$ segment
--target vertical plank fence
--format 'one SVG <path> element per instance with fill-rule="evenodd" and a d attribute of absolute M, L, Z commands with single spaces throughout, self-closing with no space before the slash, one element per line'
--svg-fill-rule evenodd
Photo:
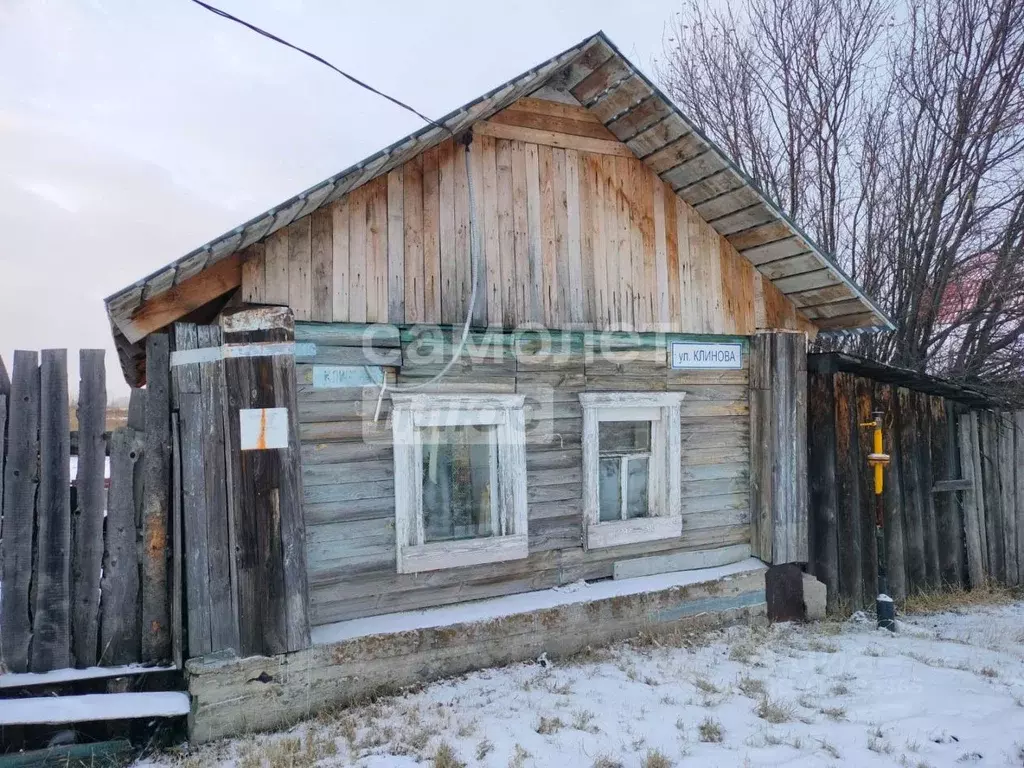
<path fill-rule="evenodd" d="M 810 355 L 808 367 L 808 453 L 811 531 L 808 569 L 826 584 L 830 607 L 871 607 L 875 596 L 874 500 L 867 457 L 871 450 L 869 431 L 859 426 L 876 410 L 884 413 L 885 449 L 892 459 L 885 473 L 885 533 L 890 592 L 897 600 L 922 591 L 980 585 L 990 581 L 1016 586 L 1024 582 L 1024 411 L 1002 410 L 979 394 L 927 376 L 862 361 L 848 355 Z"/>
<path fill-rule="evenodd" d="M 46 672 L 72 667 L 115 666 L 133 663 L 166 663 L 170 658 L 170 594 L 166 575 L 173 566 L 169 559 L 169 518 L 164 505 L 170 494 L 170 409 L 166 398 L 133 396 L 133 402 L 147 402 L 143 413 L 136 404 L 128 425 L 106 435 L 106 375 L 103 350 L 80 351 L 76 439 L 72 441 L 67 350 L 15 351 L 10 377 L 0 360 L 0 564 L 0 667 L 11 673 Z M 167 378 L 167 340 L 163 337 L 163 357 L 159 340 L 152 345 L 150 394 L 159 392 L 160 372 Z"/>

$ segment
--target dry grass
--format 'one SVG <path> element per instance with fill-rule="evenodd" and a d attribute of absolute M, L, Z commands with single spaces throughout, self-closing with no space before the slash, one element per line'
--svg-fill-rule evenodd
<path fill-rule="evenodd" d="M 838 722 L 846 718 L 846 709 L 843 707 L 826 707 L 819 709 L 819 712 L 831 720 Z"/>
<path fill-rule="evenodd" d="M 644 759 L 641 763 L 641 768 L 671 768 L 674 764 L 665 754 L 656 749 L 648 751 Z"/>
<path fill-rule="evenodd" d="M 532 756 L 530 752 L 517 743 L 514 748 L 512 756 L 511 756 L 508 764 L 509 768 L 523 768 L 526 761 Z"/>
<path fill-rule="evenodd" d="M 544 735 L 548 735 L 556 733 L 565 727 L 565 723 L 558 717 L 549 718 L 541 716 L 540 721 L 535 729 L 538 734 Z"/>
<path fill-rule="evenodd" d="M 699 727 L 700 741 L 708 743 L 722 743 L 724 736 L 723 728 L 720 723 L 712 718 L 707 717 L 700 723 Z"/>
<path fill-rule="evenodd" d="M 1019 591 L 995 583 L 988 583 L 978 588 L 969 590 L 961 588 L 918 592 L 907 596 L 902 606 L 902 612 L 909 614 L 927 614 L 947 612 L 980 605 L 1006 605 L 1020 598 Z"/>
<path fill-rule="evenodd" d="M 746 675 L 742 675 L 737 682 L 737 687 L 743 695 L 752 698 L 766 695 L 767 691 L 763 680 Z"/>
<path fill-rule="evenodd" d="M 466 764 L 458 759 L 452 747 L 446 742 L 441 742 L 432 758 L 432 764 L 433 768 L 466 768 Z"/>
<path fill-rule="evenodd" d="M 760 701 L 755 711 L 758 716 L 770 723 L 775 724 L 779 724 L 789 722 L 793 716 L 794 712 L 793 707 L 773 700 L 765 695 Z"/>
<path fill-rule="evenodd" d="M 592 768 L 624 768 L 624 764 L 622 762 L 611 757 L 602 755 L 597 757 L 592 765 Z"/>
<path fill-rule="evenodd" d="M 699 675 L 694 681 L 694 685 L 699 691 L 705 694 L 717 694 L 721 693 L 721 689 L 710 680 Z"/>

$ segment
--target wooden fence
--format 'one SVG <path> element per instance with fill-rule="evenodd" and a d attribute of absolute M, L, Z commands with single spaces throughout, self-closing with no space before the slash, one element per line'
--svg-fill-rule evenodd
<path fill-rule="evenodd" d="M 172 660 L 172 643 L 168 511 L 171 478 L 168 385 L 168 341 L 166 335 L 152 335 L 147 345 L 149 384 L 146 390 L 133 390 L 128 425 L 105 435 L 106 396 L 104 350 L 81 350 L 78 395 L 77 468 L 72 479 L 67 350 L 15 351 L 10 378 L 0 362 L 0 663 L 9 672 L 42 672 L 66 668 L 164 662 Z M 110 457 L 109 484 L 105 480 L 106 454 Z"/>
<path fill-rule="evenodd" d="M 898 600 L 916 592 L 950 587 L 973 586 L 991 580 L 1012 585 L 1024 583 L 1024 414 L 989 409 L 976 395 L 961 395 L 946 383 L 933 385 L 928 376 L 906 377 L 902 387 L 896 374 L 889 376 L 868 366 L 835 365 L 835 356 L 810 356 L 808 367 L 809 570 L 827 585 L 830 606 L 872 607 L 877 591 L 875 509 L 872 475 L 866 459 L 871 450 L 871 430 L 860 426 L 881 410 L 885 429 L 884 448 L 892 460 L 885 472 L 884 512 L 889 591 Z"/>

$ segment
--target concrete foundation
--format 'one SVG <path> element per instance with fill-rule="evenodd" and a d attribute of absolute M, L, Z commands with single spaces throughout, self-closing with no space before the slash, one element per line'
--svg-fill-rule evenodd
<path fill-rule="evenodd" d="M 661 634 L 680 629 L 712 628 L 765 617 L 765 569 L 758 567 L 710 580 L 627 594 L 618 594 L 473 621 L 353 637 L 271 657 L 258 656 L 241 659 L 227 653 L 189 660 L 185 667 L 193 708 L 189 720 L 190 741 L 198 743 L 248 732 L 286 727 L 325 708 L 343 706 L 365 697 L 484 668 L 535 659 L 545 652 L 552 660 L 643 633 Z M 425 613 L 417 616 L 421 626 Z"/>

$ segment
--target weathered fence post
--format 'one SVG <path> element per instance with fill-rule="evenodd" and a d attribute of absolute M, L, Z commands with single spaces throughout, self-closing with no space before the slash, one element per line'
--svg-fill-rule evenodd
<path fill-rule="evenodd" d="M 300 468 L 294 351 L 294 323 L 291 310 L 279 306 L 239 312 L 222 318 L 225 364 L 227 427 L 230 448 L 229 471 L 232 481 L 230 505 L 233 517 L 234 549 L 236 561 L 239 651 L 243 654 L 271 654 L 297 650 L 309 645 L 304 526 L 301 507 Z"/>
<path fill-rule="evenodd" d="M 3 508 L 2 569 L 3 594 L 0 600 L 0 647 L 5 665 L 11 672 L 27 672 L 29 667 L 29 649 L 31 637 L 30 587 L 33 567 L 33 538 L 38 472 L 40 384 L 37 352 L 14 351 L 8 425 L 8 448 L 5 471 Z"/>
<path fill-rule="evenodd" d="M 169 542 L 170 460 L 169 337 L 163 333 L 154 333 L 147 337 L 147 382 L 145 402 L 146 422 L 144 466 L 144 489 L 142 523 L 143 542 L 142 619 L 142 658 L 146 661 L 161 661 L 169 659 L 171 654 L 168 567 Z"/>
<path fill-rule="evenodd" d="M 755 554 L 774 564 L 808 561 L 807 484 L 807 397 L 806 336 L 798 333 L 759 333 L 753 337 L 751 355 L 751 496 L 752 536 Z"/>
<path fill-rule="evenodd" d="M 40 378 L 41 384 L 40 413 L 39 496 L 36 508 L 37 567 L 35 571 L 33 627 L 30 665 L 31 671 L 42 672 L 70 666 L 70 434 L 66 350 L 43 350 L 41 357 Z"/>
<path fill-rule="evenodd" d="M 964 524 L 969 583 L 973 589 L 982 586 L 986 580 L 987 569 L 983 539 L 984 527 L 984 493 L 980 469 L 977 420 L 977 414 L 972 411 L 960 416 L 959 423 L 960 444 L 961 476 L 971 483 L 971 488 L 964 491 Z"/>
<path fill-rule="evenodd" d="M 811 572 L 826 585 L 829 608 L 834 610 L 839 592 L 836 467 L 835 401 L 833 386 L 833 371 L 810 373 L 808 379 L 808 461 L 809 521 L 811 552 Z"/>
<path fill-rule="evenodd" d="M 78 461 L 76 481 L 76 506 L 72 519 L 72 537 L 73 547 L 71 571 L 72 631 L 72 654 L 77 667 L 88 667 L 97 664 L 100 591 L 100 581 L 103 553 L 104 512 L 106 507 L 106 490 L 104 486 L 106 449 L 104 436 L 107 397 L 103 350 L 80 350 L 80 382 L 78 402 Z"/>

